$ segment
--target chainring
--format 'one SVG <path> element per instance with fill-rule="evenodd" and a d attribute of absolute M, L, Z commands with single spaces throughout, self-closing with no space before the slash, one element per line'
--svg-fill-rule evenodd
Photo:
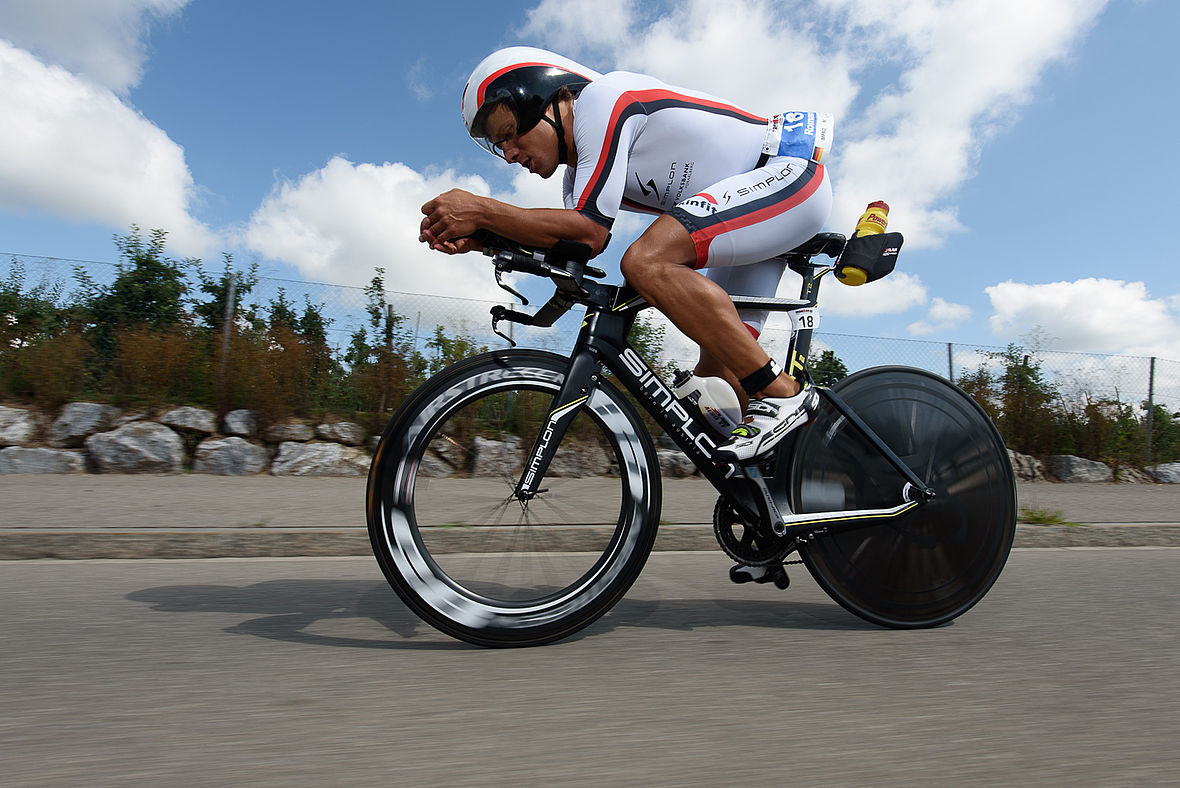
<path fill-rule="evenodd" d="M 744 523 L 726 502 L 724 498 L 719 498 L 715 506 L 713 517 L 714 534 L 723 551 L 732 558 L 749 566 L 762 566 L 780 562 L 795 548 L 795 539 L 786 537 L 779 537 L 762 529 L 755 528 Z"/>

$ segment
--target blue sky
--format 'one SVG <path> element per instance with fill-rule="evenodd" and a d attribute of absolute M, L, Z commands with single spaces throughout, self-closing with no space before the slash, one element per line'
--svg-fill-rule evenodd
<path fill-rule="evenodd" d="M 243 263 L 258 260 L 264 274 L 344 284 L 361 284 L 383 265 L 391 289 L 499 299 L 483 257 L 448 258 L 417 244 L 418 205 L 437 192 L 457 186 L 525 205 L 558 205 L 559 178 L 543 181 L 490 157 L 468 139 L 459 118 L 459 95 L 471 67 L 497 46 L 522 43 L 556 49 L 603 71 L 624 67 L 722 96 L 764 113 L 803 107 L 837 113 L 837 136 L 830 163 L 837 203 L 828 229 L 847 233 L 867 201 L 885 198 L 893 207 L 891 227 L 907 237 L 896 275 L 858 290 L 828 285 L 822 331 L 1000 345 L 1038 334 L 1045 348 L 1180 357 L 1180 276 L 1168 241 L 1177 211 L 1176 76 L 1180 4 L 1166 0 L 870 0 L 633 2 L 622 0 L 427 4 L 293 0 L 4 0 L 0 16 L 0 252 L 114 261 L 113 235 L 135 225 L 169 230 L 171 253 L 214 261 L 227 250 Z M 604 266 L 615 271 L 621 251 L 647 220 L 620 221 Z"/>

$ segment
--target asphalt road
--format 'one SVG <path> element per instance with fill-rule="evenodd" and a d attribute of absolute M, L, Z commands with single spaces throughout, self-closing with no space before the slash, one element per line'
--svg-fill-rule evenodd
<path fill-rule="evenodd" d="M 1180 728 L 1180 550 L 1174 549 L 1016 550 L 993 592 L 970 613 L 941 629 L 898 633 L 866 625 L 834 604 L 797 567 L 790 590 L 729 584 L 721 553 L 655 553 L 637 585 L 610 615 L 572 639 L 538 649 L 492 651 L 455 642 L 418 622 L 401 605 L 368 558 L 4 562 L 0 567 L 0 780 L 18 786 L 133 785 L 763 785 L 1161 785 L 1178 781 Z"/>

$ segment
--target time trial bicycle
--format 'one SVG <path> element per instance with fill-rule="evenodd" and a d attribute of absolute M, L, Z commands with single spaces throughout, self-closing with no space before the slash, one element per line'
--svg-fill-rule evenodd
<path fill-rule="evenodd" d="M 504 273 L 516 272 L 549 278 L 555 294 L 533 315 L 498 305 L 492 309 L 493 329 L 515 346 L 463 360 L 435 375 L 407 398 L 388 424 L 376 449 L 367 483 L 367 517 L 372 547 L 387 580 L 412 611 L 446 634 L 482 646 L 534 646 L 569 636 L 606 613 L 636 580 L 656 539 L 661 509 L 661 471 L 644 410 L 718 491 L 712 526 L 719 545 L 734 560 L 786 588 L 784 565 L 795 552 L 824 591 L 853 614 L 885 627 L 914 628 L 938 626 L 966 612 L 989 591 L 1005 564 L 1015 534 L 1016 487 L 1005 445 L 984 411 L 958 387 L 926 370 L 896 366 L 869 368 L 820 390 L 822 404 L 814 421 L 787 436 L 768 456 L 742 465 L 718 459 L 715 447 L 723 440 L 696 408 L 680 400 L 627 339 L 639 313 L 650 306 L 628 286 L 597 283 L 606 274 L 588 264 L 589 247 L 565 242 L 541 252 L 486 235 L 483 242 L 502 288 Z M 807 361 L 821 278 L 830 273 L 853 278 L 864 271 L 842 269 L 843 235 L 821 234 L 781 257 L 802 279 L 800 299 L 733 297 L 736 306 L 790 312 L 793 328 L 787 359 L 796 378 L 808 379 Z M 504 321 L 547 328 L 574 306 L 585 307 L 585 318 L 569 355 L 519 348 L 497 328 Z M 837 262 L 814 262 L 821 254 Z"/>

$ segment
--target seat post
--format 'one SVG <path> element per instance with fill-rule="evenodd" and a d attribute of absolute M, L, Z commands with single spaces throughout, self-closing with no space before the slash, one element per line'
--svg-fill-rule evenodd
<path fill-rule="evenodd" d="M 799 300 L 806 303 L 791 311 L 792 327 L 791 337 L 784 364 L 787 374 L 805 383 L 807 376 L 807 365 L 815 320 L 815 309 L 818 303 L 818 295 L 821 277 L 831 268 L 808 261 L 791 262 L 788 266 L 802 277 Z"/>

